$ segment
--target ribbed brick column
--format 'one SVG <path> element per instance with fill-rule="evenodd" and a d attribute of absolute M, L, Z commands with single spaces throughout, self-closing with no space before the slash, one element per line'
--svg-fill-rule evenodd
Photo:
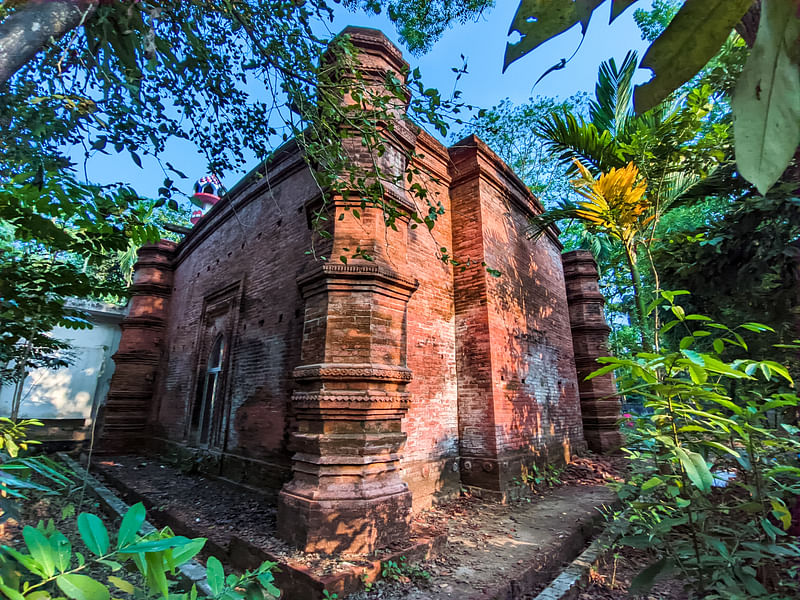
<path fill-rule="evenodd" d="M 562 255 L 576 366 L 578 377 L 584 435 L 590 450 L 603 453 L 614 451 L 622 445 L 622 438 L 618 426 L 620 415 L 620 404 L 613 376 L 608 374 L 586 381 L 585 377 L 602 366 L 595 359 L 608 355 L 607 342 L 610 329 L 603 314 L 604 298 L 599 288 L 597 266 L 590 251 L 576 250 Z"/>
<path fill-rule="evenodd" d="M 383 181 L 386 202 L 392 202 L 401 213 L 393 229 L 387 228 L 382 210 L 362 206 L 359 196 L 331 198 L 331 263 L 323 264 L 298 279 L 305 305 L 301 363 L 294 371 L 295 387 L 291 402 L 293 417 L 291 440 L 293 479 L 279 492 L 278 533 L 286 541 L 308 552 L 364 554 L 407 537 L 411 511 L 411 494 L 399 471 L 406 436 L 401 427 L 411 399 L 405 389 L 412 376 L 406 362 L 407 304 L 418 283 L 402 270 L 407 264 L 408 206 L 404 190 L 394 181 Z M 345 31 L 359 50 L 358 58 L 369 86 L 380 86 L 389 71 L 401 77 L 407 66 L 398 50 L 378 31 L 349 28 Z M 371 157 L 358 136 L 344 141 L 352 158 L 369 171 L 377 163 L 384 174 L 403 175 L 416 133 L 405 123 L 398 120 L 384 151 Z M 351 258 L 357 247 L 367 252 L 372 260 Z M 348 257 L 346 265 L 338 258 Z"/>
<path fill-rule="evenodd" d="M 115 368 L 105 406 L 103 427 L 98 447 L 103 452 L 141 451 L 141 444 L 145 438 L 148 416 L 153 396 L 156 377 L 165 350 L 164 337 L 168 313 L 168 305 L 173 283 L 172 259 L 176 245 L 173 241 L 162 240 L 156 244 L 144 246 L 138 252 L 128 314 L 121 323 L 122 333 L 118 350 L 113 357 Z"/>

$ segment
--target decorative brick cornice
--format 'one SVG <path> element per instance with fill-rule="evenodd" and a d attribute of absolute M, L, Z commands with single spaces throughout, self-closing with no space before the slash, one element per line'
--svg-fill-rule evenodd
<path fill-rule="evenodd" d="M 386 405 L 399 406 L 411 404 L 411 397 L 410 393 L 399 392 L 381 393 L 373 390 L 365 391 L 323 391 L 309 392 L 295 391 L 292 396 L 292 404 L 295 408 L 333 404 L 353 404 L 369 406 L 378 405 Z"/>
<path fill-rule="evenodd" d="M 293 372 L 293 377 L 298 380 L 331 379 L 341 379 L 348 380 L 359 379 L 383 381 L 404 382 L 412 381 L 412 371 L 405 367 L 387 365 L 365 364 L 340 364 L 330 363 L 328 364 L 306 365 L 295 368 Z"/>
<path fill-rule="evenodd" d="M 419 284 L 417 280 L 402 275 L 386 267 L 372 263 L 351 263 L 347 264 L 328 263 L 321 265 L 312 272 L 300 275 L 297 281 L 305 298 L 330 289 L 340 287 L 348 288 L 352 287 L 371 286 L 375 292 L 382 293 L 404 299 L 408 299 L 417 288 Z"/>

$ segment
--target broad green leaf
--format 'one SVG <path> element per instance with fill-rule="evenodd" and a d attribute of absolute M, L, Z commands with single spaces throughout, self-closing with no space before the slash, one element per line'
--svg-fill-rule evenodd
<path fill-rule="evenodd" d="M 759 25 L 756 41 L 737 84 L 733 97 L 734 135 L 737 165 L 741 174 L 764 194 L 771 188 L 787 167 L 800 143 L 800 68 L 796 46 L 800 31 L 800 19 L 797 13 L 797 4 L 788 0 L 763 0 Z"/>
<path fill-rule="evenodd" d="M 713 477 L 702 455 L 692 451 L 677 447 L 675 451 L 689 479 L 697 488 L 706 493 L 710 491 Z"/>
<path fill-rule="evenodd" d="M 636 87 L 634 105 L 637 113 L 642 114 L 664 101 L 674 90 L 697 74 L 719 50 L 754 0 L 687 0 L 665 30 L 652 44 L 643 58 L 640 66 L 654 70 L 654 77 L 646 83 Z"/>
<path fill-rule="evenodd" d="M 23 530 L 23 537 L 32 558 L 41 566 L 46 577 L 50 577 L 55 573 L 56 553 L 49 540 L 42 532 L 35 528 L 30 526 L 26 526 Z"/>
<path fill-rule="evenodd" d="M 131 506 L 123 517 L 118 534 L 117 547 L 119 549 L 129 544 L 135 540 L 138 532 L 145 520 L 145 506 L 140 502 Z"/>
<path fill-rule="evenodd" d="M 724 342 L 720 339 L 718 338 L 713 341 L 713 345 L 714 351 L 720 354 L 724 351 L 725 346 Z"/>
<path fill-rule="evenodd" d="M 705 366 L 706 362 L 703 355 L 694 351 L 686 349 L 682 349 L 681 353 L 693 363 L 701 367 Z"/>
<path fill-rule="evenodd" d="M 643 484 L 642 483 L 641 490 L 644 492 L 663 484 L 665 482 L 661 478 L 656 476 L 651 478 Z"/>
<path fill-rule="evenodd" d="M 207 561 L 206 565 L 207 573 L 207 578 L 208 584 L 214 595 L 218 595 L 223 591 L 225 581 L 223 568 L 219 560 L 215 556 L 210 556 Z"/>
<path fill-rule="evenodd" d="M 514 18 L 509 30 L 509 35 L 516 31 L 523 37 L 515 44 L 507 43 L 503 71 L 513 62 L 553 37 L 569 29 L 577 23 L 581 24 L 582 31 L 584 34 L 592 13 L 604 0 L 573 0 L 569 2 L 546 0 L 521 0 Z"/>
<path fill-rule="evenodd" d="M 109 582 L 122 591 L 129 594 L 134 594 L 134 586 L 129 582 L 115 576 L 109 576 L 108 579 Z"/>
<path fill-rule="evenodd" d="M 183 536 L 175 536 L 158 540 L 148 541 L 141 542 L 124 548 L 124 553 L 127 554 L 157 552 L 172 548 L 184 546 L 192 540 Z"/>
<path fill-rule="evenodd" d="M 88 549 L 93 553 L 99 556 L 106 554 L 109 549 L 109 539 L 107 530 L 101 519 L 95 515 L 88 513 L 81 513 L 77 520 L 78 529 L 81 536 Z"/>
<path fill-rule="evenodd" d="M 745 588 L 751 597 L 756 598 L 766 596 L 768 593 L 766 589 L 756 578 L 751 575 L 740 576 L 740 578 L 744 584 Z"/>
<path fill-rule="evenodd" d="M 1 579 L 0 582 L 0 591 L 4 593 L 10 600 L 25 600 L 25 598 L 17 591 L 5 585 Z"/>
<path fill-rule="evenodd" d="M 64 572 L 70 569 L 72 550 L 71 544 L 67 537 L 60 532 L 56 531 L 50 538 L 50 543 L 55 552 L 55 564 L 59 572 Z"/>
<path fill-rule="evenodd" d="M 192 540 L 184 546 L 180 547 L 174 549 L 171 555 L 168 559 L 169 565 L 173 568 L 182 565 L 196 556 L 204 546 L 207 540 L 206 538 L 197 538 Z"/>
<path fill-rule="evenodd" d="M 647 592 L 652 586 L 655 580 L 670 564 L 669 559 L 662 559 L 650 565 L 642 571 L 631 581 L 630 590 L 630 594 L 641 594 Z"/>
<path fill-rule="evenodd" d="M 56 584 L 67 597 L 73 600 L 109 600 L 110 596 L 109 592 L 106 587 L 99 582 L 86 575 L 74 574 L 65 574 L 56 577 Z"/>
<path fill-rule="evenodd" d="M 689 373 L 692 380 L 695 384 L 701 385 L 707 382 L 708 376 L 707 372 L 703 368 L 692 363 L 691 362 L 688 366 Z"/>
<path fill-rule="evenodd" d="M 150 588 L 161 593 L 165 600 L 168 598 L 168 584 L 163 563 L 163 556 L 162 552 L 152 552 L 145 555 L 145 559 L 147 566 L 147 581 Z"/>

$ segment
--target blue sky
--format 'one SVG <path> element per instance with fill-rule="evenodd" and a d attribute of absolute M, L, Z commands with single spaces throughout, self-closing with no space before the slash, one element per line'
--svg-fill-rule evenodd
<path fill-rule="evenodd" d="M 366 26 L 380 29 L 401 48 L 410 64 L 421 69 L 426 86 L 435 87 L 447 95 L 453 88 L 455 74 L 450 69 L 462 65 L 461 54 L 468 60 L 468 74 L 462 77 L 458 85 L 463 94 L 462 99 L 467 103 L 482 107 L 490 107 L 507 98 L 516 103 L 522 103 L 532 96 L 550 96 L 564 98 L 580 91 L 593 92 L 599 63 L 612 57 L 620 61 L 628 50 L 635 49 L 642 53 L 646 46 L 633 19 L 633 7 L 609 25 L 610 1 L 596 9 L 581 48 L 565 69 L 551 73 L 532 89 L 534 83 L 542 73 L 561 59 L 570 56 L 580 42 L 580 26 L 548 42 L 511 65 L 503 74 L 502 65 L 508 29 L 518 5 L 518 0 L 496 0 L 496 5 L 476 22 L 457 26 L 446 32 L 426 55 L 414 57 L 404 49 L 391 22 L 385 16 L 350 12 L 339 7 L 333 23 L 328 25 L 331 33 L 336 33 L 349 25 Z M 95 155 L 86 166 L 89 180 L 102 184 L 123 181 L 132 185 L 142 196 L 156 197 L 164 176 L 156 161 L 143 156 L 143 170 L 139 168 L 124 154 L 111 156 Z M 163 158 L 188 175 L 189 179 L 178 183 L 185 193 L 190 194 L 193 182 L 205 173 L 205 160 L 188 142 L 169 143 Z M 223 183 L 230 188 L 242 175 L 232 173 L 225 175 Z M 638 81 L 649 79 L 649 72 L 641 71 Z M 250 168 L 258 162 L 254 158 Z"/>

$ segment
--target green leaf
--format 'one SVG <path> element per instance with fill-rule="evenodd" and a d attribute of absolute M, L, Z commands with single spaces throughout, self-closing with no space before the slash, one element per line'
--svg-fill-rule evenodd
<path fill-rule="evenodd" d="M 59 572 L 64 572 L 70 569 L 72 550 L 71 543 L 65 535 L 58 531 L 56 531 L 50 538 L 50 543 L 55 551 L 56 556 L 55 565 Z"/>
<path fill-rule="evenodd" d="M 109 576 L 108 579 L 109 582 L 122 591 L 129 594 L 133 594 L 135 589 L 133 585 L 129 582 L 115 576 Z"/>
<path fill-rule="evenodd" d="M 700 490 L 707 493 L 710 491 L 713 477 L 702 455 L 692 451 L 684 449 L 676 446 L 675 451 L 690 481 Z"/>
<path fill-rule="evenodd" d="M 51 545 L 49 540 L 42 532 L 35 528 L 30 526 L 26 526 L 23 530 L 23 537 L 31 556 L 41 567 L 46 577 L 51 577 L 55 572 L 56 553 Z"/>
<path fill-rule="evenodd" d="M 139 502 L 130 507 L 124 516 L 122 520 L 118 534 L 117 547 L 119 549 L 129 544 L 135 540 L 137 533 L 144 522 L 146 510 L 143 504 Z"/>
<path fill-rule="evenodd" d="M 642 594 L 647 592 L 652 586 L 656 578 L 672 563 L 667 559 L 662 559 L 650 565 L 638 574 L 631 582 L 629 590 L 631 594 Z"/>
<path fill-rule="evenodd" d="M 110 596 L 109 592 L 105 586 L 88 576 L 77 574 L 67 574 L 56 577 L 56 584 L 67 597 L 73 600 L 109 600 Z"/>
<path fill-rule="evenodd" d="M 688 365 L 690 377 L 695 384 L 701 385 L 707 382 L 708 376 L 707 372 L 701 367 L 692 363 Z"/>
<path fill-rule="evenodd" d="M 190 539 L 182 536 L 175 536 L 157 540 L 141 542 L 137 544 L 125 547 L 121 552 L 128 554 L 140 553 L 159 552 L 167 549 L 184 546 L 190 542 Z"/>
<path fill-rule="evenodd" d="M 757 38 L 736 87 L 733 98 L 734 135 L 737 165 L 742 176 L 755 185 L 761 194 L 765 194 L 786 169 L 800 142 L 800 68 L 796 46 L 800 31 L 800 19 L 797 14 L 797 4 L 788 0 L 763 0 Z"/>
<path fill-rule="evenodd" d="M 150 552 L 145 555 L 145 559 L 147 566 L 147 581 L 151 589 L 159 591 L 166 600 L 168 597 L 168 584 L 163 563 L 163 556 L 162 552 Z"/>
<path fill-rule="evenodd" d="M 224 572 L 223 568 L 219 560 L 215 556 L 210 556 L 206 562 L 207 578 L 208 584 L 214 596 L 216 596 L 220 594 L 224 588 L 225 583 Z"/>
<path fill-rule="evenodd" d="M 107 530 L 101 519 L 95 515 L 88 513 L 81 513 L 77 520 L 79 532 L 85 544 L 90 551 L 99 556 L 106 554 L 109 549 L 109 539 Z"/>
<path fill-rule="evenodd" d="M 704 356 L 694 351 L 686 349 L 682 349 L 681 353 L 693 363 L 701 367 L 705 366 L 706 362 L 705 361 Z"/>
<path fill-rule="evenodd" d="M 534 49 L 549 39 L 569 29 L 577 23 L 581 24 L 582 32 L 584 34 L 592 13 L 604 0 L 574 0 L 570 2 L 564 2 L 548 0 L 521 0 L 509 30 L 509 35 L 516 31 L 522 36 L 519 42 L 515 44 L 507 43 L 504 61 L 503 72 L 513 62 Z"/>
<path fill-rule="evenodd" d="M 664 482 L 660 477 L 654 476 L 644 483 L 641 487 L 641 491 L 645 492 L 658 486 L 663 484 Z"/>
<path fill-rule="evenodd" d="M 115 561 L 111 560 L 104 559 L 100 559 L 96 561 L 110 568 L 114 572 L 119 570 L 123 568 L 123 565 Z"/>
<path fill-rule="evenodd" d="M 725 346 L 724 342 L 720 339 L 716 339 L 713 341 L 713 345 L 714 351 L 720 354 L 724 351 Z"/>
<path fill-rule="evenodd" d="M 737 451 L 718 442 L 707 440 L 703 440 L 701 444 L 731 455 L 737 458 L 741 456 Z"/>
<path fill-rule="evenodd" d="M 0 591 L 4 593 L 10 600 L 25 600 L 25 598 L 17 591 L 5 585 L 1 579 L 0 582 Z"/>
<path fill-rule="evenodd" d="M 206 538 L 197 538 L 192 540 L 184 546 L 173 550 L 168 562 L 172 568 L 182 565 L 196 556 L 203 548 L 207 540 Z"/>
<path fill-rule="evenodd" d="M 654 79 L 636 87 L 634 105 L 638 115 L 646 112 L 664 101 L 674 90 L 697 74 L 719 50 L 754 0 L 687 0 L 666 29 L 652 44 L 643 58 L 640 66 L 654 70 Z"/>

